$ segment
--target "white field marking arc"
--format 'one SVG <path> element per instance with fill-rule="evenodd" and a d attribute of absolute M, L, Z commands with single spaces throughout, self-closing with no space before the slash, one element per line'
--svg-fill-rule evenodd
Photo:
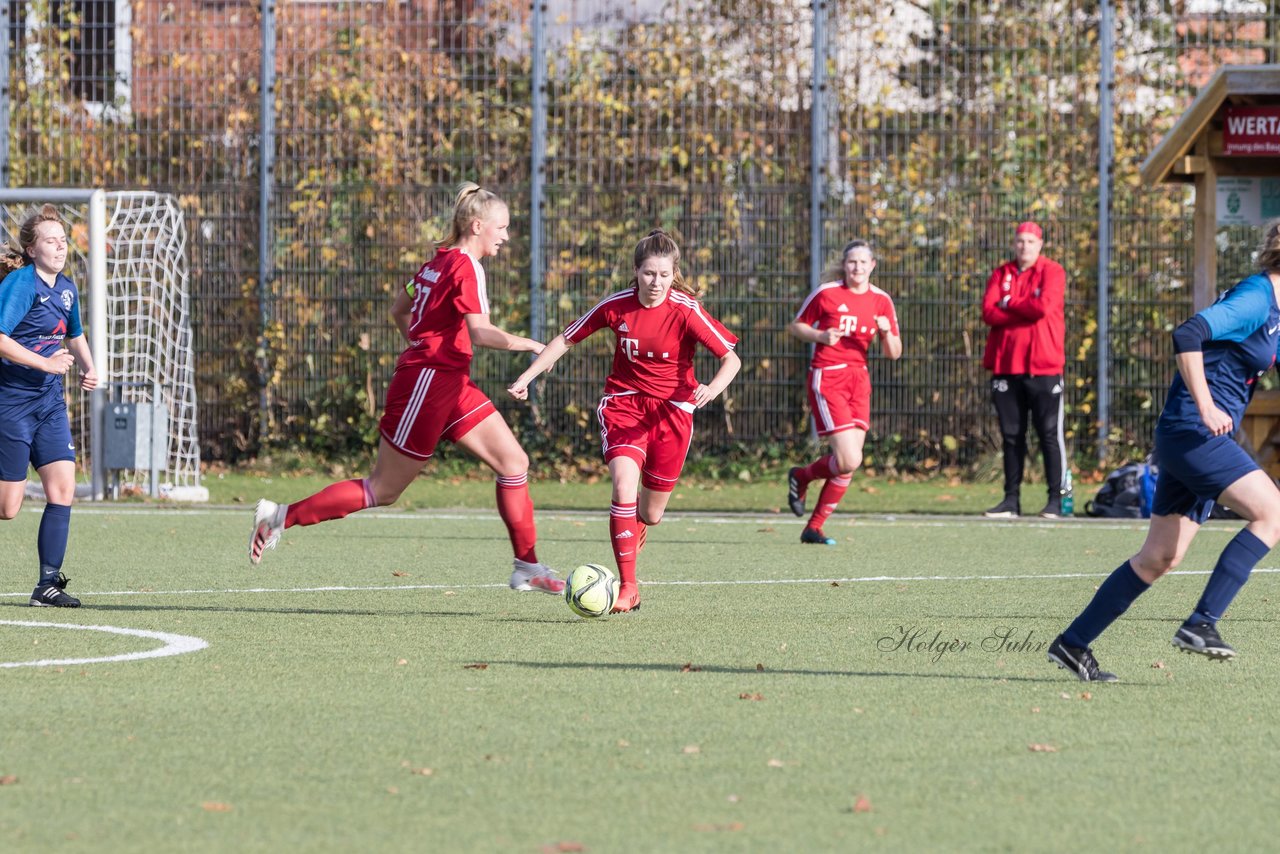
<path fill-rule="evenodd" d="M 95 626 L 49 622 L 0 620 L 0 625 L 102 632 L 148 638 L 163 641 L 165 645 L 155 649 L 109 656 L 86 658 L 48 659 L 33 661 L 11 662 L 0 662 L 0 668 L 63 666 L 130 661 L 171 656 L 194 652 L 208 647 L 208 642 L 197 637 L 145 630 L 110 626 Z"/>
<path fill-rule="evenodd" d="M 977 575 L 953 576 L 888 576 L 768 579 L 657 580 L 644 582 L 646 586 L 732 586 L 853 583 L 953 582 L 998 580 L 1023 581 L 1106 578 L 1111 572 L 1080 573 Z M 407 591 L 508 589 L 507 583 L 470 584 L 373 585 L 369 586 L 338 585 L 286 588 L 233 588 L 209 589 L 92 591 L 76 591 L 81 596 L 151 596 L 241 594 L 294 594 L 340 592 L 400 592 Z M 1167 576 L 1207 576 L 1211 570 L 1175 570 Z M 1255 568 L 1251 574 L 1280 574 L 1280 568 Z M 27 597 L 29 593 L 0 593 L 0 598 Z"/>

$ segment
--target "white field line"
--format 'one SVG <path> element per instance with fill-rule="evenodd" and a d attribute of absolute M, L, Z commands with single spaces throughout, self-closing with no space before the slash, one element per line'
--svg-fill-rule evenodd
<path fill-rule="evenodd" d="M 162 641 L 164 645 L 155 649 L 100 657 L 57 659 L 45 659 L 36 661 L 0 662 L 0 668 L 63 666 L 129 661 L 172 656 L 198 651 L 207 647 L 209 643 L 197 637 L 113 626 L 96 626 L 47 622 L 0 620 L 0 625 L 102 632 L 146 638 Z"/>
<path fill-rule="evenodd" d="M 1146 520 L 1123 521 L 1079 518 L 1055 521 L 1026 518 L 1013 520 L 984 518 L 979 516 L 934 516 L 922 514 L 862 514 L 857 516 L 845 515 L 834 523 L 840 525 L 919 528 L 963 528 L 967 527 L 1099 530 L 1139 530 L 1147 524 Z M 76 504 L 75 516 L 134 515 L 169 517 L 222 517 L 238 515 L 246 519 L 246 530 L 251 527 L 252 507 L 163 508 L 138 505 L 105 506 Z M 763 525 L 802 526 L 802 520 L 786 514 L 735 513 L 690 511 L 669 511 L 662 520 L 668 524 L 687 522 L 720 525 Z M 454 510 L 442 512 L 426 510 L 388 511 L 366 510 L 350 515 L 343 523 L 365 519 L 394 520 L 421 524 L 425 521 L 500 521 L 495 510 Z M 608 509 L 583 510 L 537 511 L 536 519 L 554 521 L 608 520 Z M 39 513 L 44 508 L 38 504 L 24 508 L 26 512 Z"/>
<path fill-rule="evenodd" d="M 853 583 L 969 582 L 974 581 L 1031 581 L 1065 579 L 1106 578 L 1111 572 L 1083 573 L 974 575 L 956 576 L 879 576 L 779 579 L 731 579 L 646 581 L 644 586 L 730 586 Z M 212 588 L 207 589 L 76 591 L 79 596 L 158 596 L 236 594 L 297 594 L 339 592 L 381 592 L 427 590 L 464 590 L 507 589 L 506 583 L 479 584 L 355 585 L 335 585 L 298 587 Z M 1203 576 L 1211 574 L 1209 570 L 1178 570 L 1167 574 L 1171 576 Z M 1280 573 L 1280 568 L 1255 568 L 1253 574 Z M 29 593 L 0 592 L 0 598 L 27 597 Z"/>

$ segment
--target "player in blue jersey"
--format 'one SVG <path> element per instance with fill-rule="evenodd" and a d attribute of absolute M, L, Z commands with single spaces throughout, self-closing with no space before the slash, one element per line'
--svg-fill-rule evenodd
<path fill-rule="evenodd" d="M 1217 500 L 1224 503 L 1249 522 L 1225 547 L 1194 610 L 1171 639 L 1175 647 L 1222 661 L 1235 657 L 1235 650 L 1221 639 L 1216 625 L 1256 564 L 1280 539 L 1280 489 L 1231 436 L 1255 390 L 1257 379 L 1275 364 L 1280 336 L 1280 223 L 1269 225 L 1256 262 L 1261 272 L 1239 282 L 1211 306 L 1194 315 L 1172 333 L 1178 366 L 1154 435 L 1160 469 L 1147 538 L 1140 551 L 1114 571 L 1098 589 L 1091 602 L 1047 650 L 1048 659 L 1087 681 L 1115 681 L 1117 677 L 1100 669 L 1089 645 L 1161 576 L 1177 565 Z"/>
<path fill-rule="evenodd" d="M 46 205 L 23 222 L 18 235 L 22 253 L 0 259 L 0 270 L 11 270 L 0 284 L 0 519 L 12 520 L 21 509 L 29 464 L 38 472 L 47 500 L 38 532 L 39 580 L 30 599 L 30 606 L 78 607 L 81 601 L 66 593 L 67 579 L 61 570 L 67 546 L 71 505 L 75 486 L 75 449 L 63 392 L 63 377 L 75 363 L 80 368 L 80 388 L 91 391 L 99 382 L 81 323 L 76 285 L 63 273 L 68 249 L 66 232 L 55 206 Z"/>

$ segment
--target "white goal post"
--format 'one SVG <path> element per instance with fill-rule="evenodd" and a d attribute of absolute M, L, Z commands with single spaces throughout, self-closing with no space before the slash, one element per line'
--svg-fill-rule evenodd
<path fill-rule="evenodd" d="M 0 189 L 0 226 L 11 248 L 16 248 L 20 222 L 41 203 L 55 204 L 67 223 L 70 240 L 66 273 L 80 286 L 84 327 L 100 382 L 94 393 L 83 393 L 73 382 L 66 383 L 73 431 L 81 451 L 79 462 L 90 496 L 97 501 L 109 496 L 109 476 L 130 491 L 180 501 L 207 501 L 209 492 L 201 484 L 186 232 L 183 213 L 172 195 L 154 192 L 56 188 Z M 118 464 L 125 435 L 139 447 L 128 449 L 128 464 Z"/>

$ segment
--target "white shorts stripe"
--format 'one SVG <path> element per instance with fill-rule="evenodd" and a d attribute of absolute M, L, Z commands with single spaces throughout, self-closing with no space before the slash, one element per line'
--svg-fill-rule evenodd
<path fill-rule="evenodd" d="M 435 374 L 435 369 L 427 369 L 422 372 L 416 382 L 413 391 L 393 437 L 393 443 L 403 448 L 408 438 L 415 420 Z"/>

